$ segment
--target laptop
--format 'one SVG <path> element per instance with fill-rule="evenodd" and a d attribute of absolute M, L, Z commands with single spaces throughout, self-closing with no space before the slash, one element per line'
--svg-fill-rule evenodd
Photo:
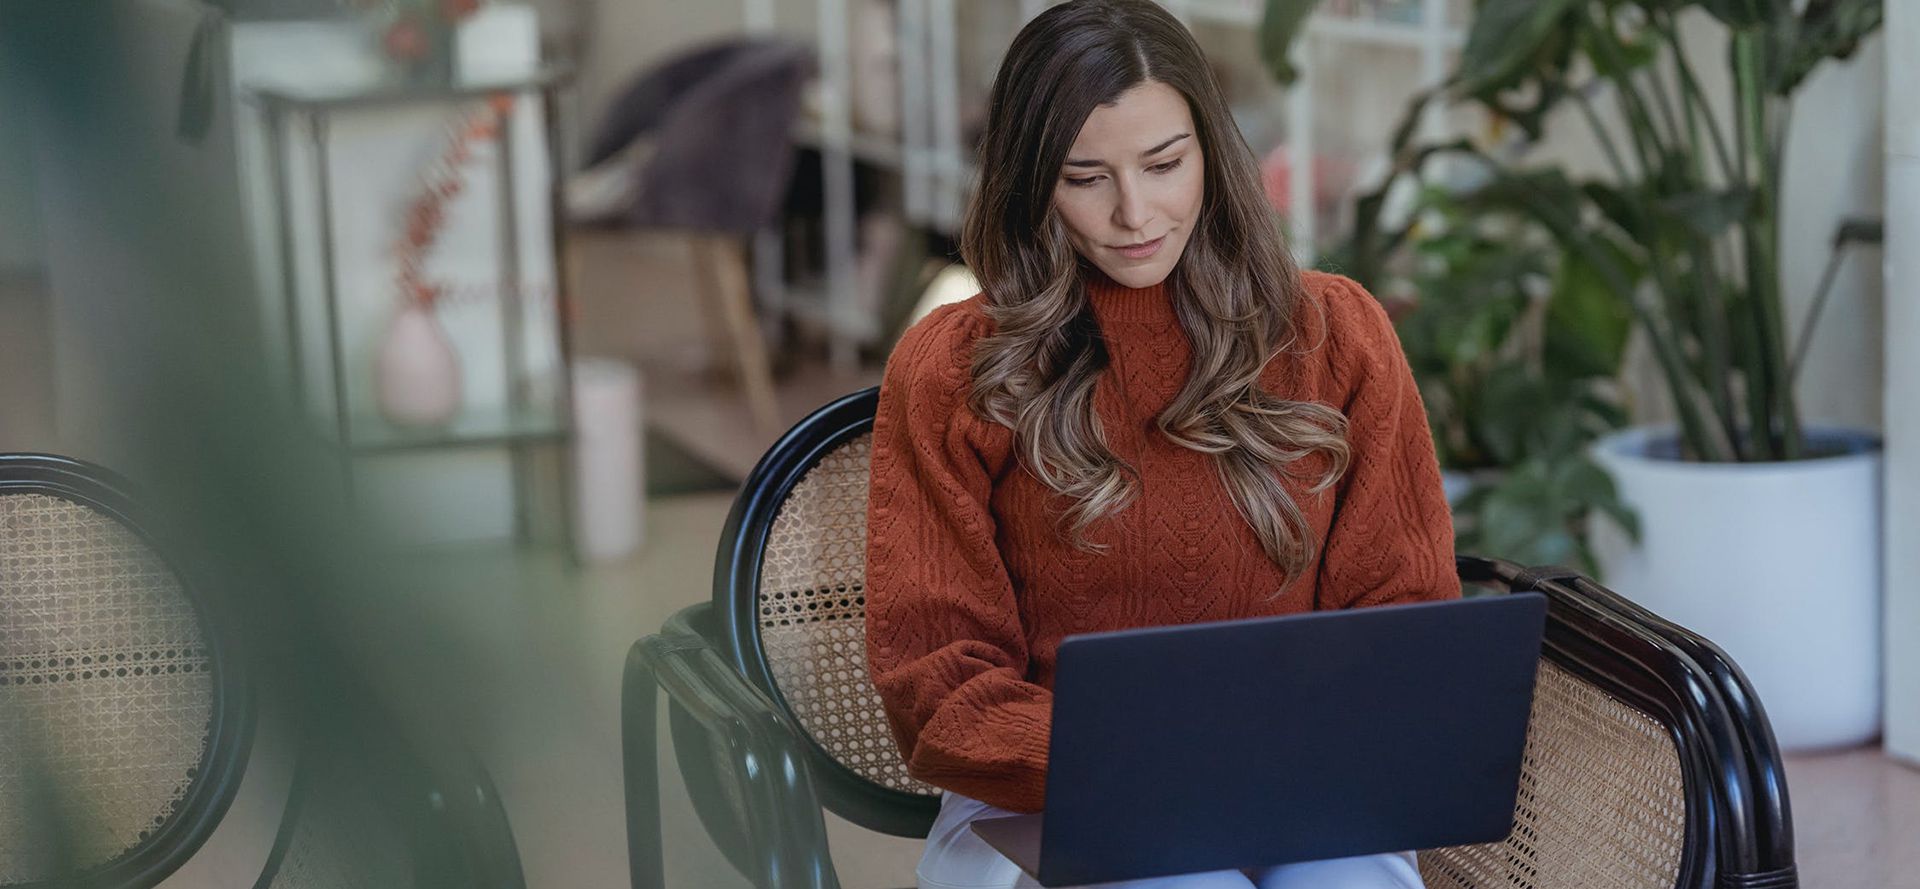
<path fill-rule="evenodd" d="M 1044 886 L 1067 886 L 1503 840 L 1512 824 L 1547 604 L 1539 593 L 1517 594 L 1068 636 L 1058 654 L 1044 813 L 976 820 L 971 829 Z"/>

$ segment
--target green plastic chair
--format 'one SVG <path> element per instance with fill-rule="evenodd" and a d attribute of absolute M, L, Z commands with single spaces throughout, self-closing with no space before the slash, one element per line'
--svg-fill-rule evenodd
<path fill-rule="evenodd" d="M 814 889 L 839 885 L 828 851 L 823 811 L 892 836 L 925 837 L 938 810 L 938 790 L 907 776 L 864 664 L 864 556 L 868 458 L 877 389 L 866 389 L 825 405 L 778 440 L 750 475 L 728 518 L 716 562 L 713 600 L 683 610 L 629 651 L 623 685 L 623 739 L 631 873 L 634 889 L 661 889 L 664 880 L 656 738 L 660 689 L 664 689 L 676 761 L 703 827 L 734 868 L 761 889 Z M 1431 889 L 1587 887 L 1797 887 L 1784 771 L 1763 710 L 1737 666 L 1709 642 L 1651 614 L 1574 572 L 1463 556 L 1456 561 L 1463 581 L 1502 592 L 1539 591 L 1550 604 L 1513 830 L 1504 842 L 1420 851 L 1421 873 Z"/>

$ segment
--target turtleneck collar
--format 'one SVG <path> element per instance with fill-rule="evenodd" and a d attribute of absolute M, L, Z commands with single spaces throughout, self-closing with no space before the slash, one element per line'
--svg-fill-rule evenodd
<path fill-rule="evenodd" d="M 1096 319 L 1104 328 L 1116 324 L 1146 324 L 1160 326 L 1177 324 L 1177 318 L 1165 280 L 1145 288 L 1131 288 L 1118 283 L 1097 268 L 1083 265 L 1089 300 Z"/>

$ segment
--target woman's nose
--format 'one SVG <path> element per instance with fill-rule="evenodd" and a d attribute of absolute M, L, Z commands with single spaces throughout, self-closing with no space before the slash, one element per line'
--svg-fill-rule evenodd
<path fill-rule="evenodd" d="M 1150 217 L 1150 211 L 1139 187 L 1131 183 L 1120 184 L 1114 215 L 1114 224 L 1130 232 L 1140 232 Z"/>

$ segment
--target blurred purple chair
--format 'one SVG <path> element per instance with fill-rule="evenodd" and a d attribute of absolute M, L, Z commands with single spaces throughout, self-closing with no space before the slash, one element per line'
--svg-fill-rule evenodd
<path fill-rule="evenodd" d="M 798 43 L 771 39 L 733 39 L 682 52 L 637 76 L 610 104 L 591 139 L 585 170 L 568 182 L 568 221 L 588 231 L 671 230 L 686 234 L 704 293 L 700 296 L 710 329 L 725 329 L 712 339 L 730 351 L 756 425 L 763 431 L 778 431 L 778 417 L 767 350 L 756 316 L 747 265 L 746 239 L 777 221 L 793 170 L 792 131 L 800 111 L 802 89 L 816 68 L 810 51 Z"/>

